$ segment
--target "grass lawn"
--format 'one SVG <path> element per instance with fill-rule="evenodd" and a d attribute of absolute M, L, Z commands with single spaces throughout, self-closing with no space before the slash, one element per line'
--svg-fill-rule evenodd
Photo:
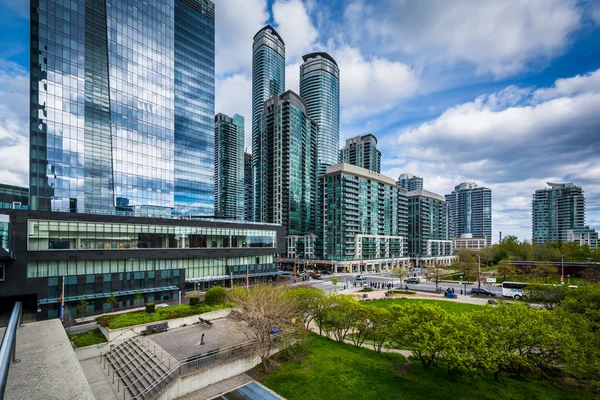
<path fill-rule="evenodd" d="M 112 329 L 116 329 L 131 326 L 150 323 L 158 321 L 184 317 L 195 315 L 227 308 L 231 308 L 231 304 L 227 303 L 219 305 L 209 306 L 205 302 L 201 302 L 193 307 L 188 304 L 158 308 L 152 313 L 147 313 L 144 311 L 138 311 L 127 313 L 101 316 L 97 318 L 97 322 L 102 326 L 107 326 Z"/>
<path fill-rule="evenodd" d="M 554 385 L 550 382 L 533 379 L 518 380 L 507 374 L 501 375 L 500 381 L 495 382 L 491 376 L 478 379 L 471 377 L 457 377 L 451 380 L 444 369 L 435 367 L 426 370 L 417 362 L 408 363 L 401 355 L 393 353 L 377 353 L 371 350 L 338 343 L 316 334 L 311 334 L 308 340 L 306 357 L 298 362 L 287 361 L 271 372 L 262 377 L 261 383 L 289 400 L 334 399 L 352 400 L 418 399 L 513 399 L 544 400 L 593 399 L 594 397 L 580 390 L 568 389 Z"/>
<path fill-rule="evenodd" d="M 460 313 L 474 311 L 479 309 L 483 306 L 465 303 L 460 303 L 452 301 L 440 300 L 405 299 L 391 299 L 389 300 L 374 300 L 366 302 L 364 304 L 380 307 L 390 307 L 394 305 L 408 303 L 412 303 L 431 304 L 439 307 L 450 313 Z"/>
<path fill-rule="evenodd" d="M 83 333 L 77 334 L 68 334 L 69 340 L 73 341 L 78 348 L 97 344 L 106 342 L 107 340 L 101 332 L 99 328 L 97 328 Z"/>

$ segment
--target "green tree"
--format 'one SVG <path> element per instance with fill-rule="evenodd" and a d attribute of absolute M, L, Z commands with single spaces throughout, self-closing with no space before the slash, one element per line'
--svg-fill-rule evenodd
<path fill-rule="evenodd" d="M 498 264 L 497 273 L 503 277 L 503 281 L 504 279 L 505 281 L 507 276 L 513 276 L 517 274 L 517 270 L 515 266 L 508 260 L 503 260 Z"/>
<path fill-rule="evenodd" d="M 338 278 L 334 277 L 331 280 L 331 282 L 335 287 L 339 282 Z"/>
<path fill-rule="evenodd" d="M 204 301 L 209 305 L 214 305 L 226 303 L 228 295 L 226 289 L 220 286 L 215 286 L 207 290 L 205 294 Z"/>
<path fill-rule="evenodd" d="M 374 328 L 373 320 L 373 316 L 380 309 L 375 307 L 370 307 L 364 304 L 359 303 L 357 307 L 356 314 L 356 319 L 352 328 L 352 332 L 351 339 L 353 343 L 356 347 L 361 347 L 365 340 L 372 335 Z"/>
<path fill-rule="evenodd" d="M 110 307 L 112 313 L 114 310 L 118 305 L 118 300 L 115 293 L 112 293 L 106 298 L 105 303 L 106 304 Z"/>
<path fill-rule="evenodd" d="M 541 305 L 548 310 L 553 310 L 559 303 L 565 299 L 568 288 L 564 285 L 550 285 L 539 282 L 534 282 L 527 285 L 526 290 L 526 294 L 530 301 Z"/>
<path fill-rule="evenodd" d="M 360 315 L 360 308 L 357 301 L 350 297 L 341 295 L 332 296 L 332 305 L 326 310 L 323 328 L 326 331 L 328 338 L 331 334 L 337 342 L 343 342 L 345 337 L 354 326 Z"/>
<path fill-rule="evenodd" d="M 367 338 L 373 341 L 373 347 L 375 351 L 381 352 L 383 345 L 391 339 L 391 332 L 392 322 L 394 321 L 392 311 L 386 308 L 372 307 L 370 315 L 371 331 Z"/>
<path fill-rule="evenodd" d="M 79 302 L 76 306 L 76 310 L 82 319 L 83 318 L 89 304 L 90 303 L 83 299 L 79 301 Z"/>
<path fill-rule="evenodd" d="M 449 314 L 439 307 L 427 304 L 411 303 L 394 307 L 393 313 L 395 320 L 391 330 L 391 338 L 398 343 L 402 343 L 403 347 L 413 352 L 420 360 L 424 368 L 428 368 L 441 354 L 444 351 L 448 337 L 446 333 L 448 329 L 452 329 L 452 324 Z"/>
<path fill-rule="evenodd" d="M 392 267 L 391 272 L 390 270 L 392 278 L 398 278 L 400 281 L 400 285 L 401 287 L 401 283 L 408 273 L 405 267 L 401 265 L 397 266 Z"/>
<path fill-rule="evenodd" d="M 531 276 L 540 280 L 543 282 L 549 282 L 547 281 L 558 273 L 558 269 L 559 268 L 548 262 L 539 262 L 531 269 L 530 274 Z"/>
<path fill-rule="evenodd" d="M 429 275 L 430 280 L 435 283 L 437 292 L 439 284 L 441 282 L 443 278 L 446 274 L 446 271 L 438 267 L 434 267 Z"/>
<path fill-rule="evenodd" d="M 306 329 L 309 329 L 310 324 L 314 319 L 320 308 L 320 304 L 325 296 L 325 293 L 319 289 L 303 285 L 289 291 L 289 295 L 297 302 L 299 311 L 304 325 Z"/>
<path fill-rule="evenodd" d="M 137 290 L 134 297 L 134 304 L 143 304 L 144 302 L 144 300 L 143 295 L 141 290 Z"/>

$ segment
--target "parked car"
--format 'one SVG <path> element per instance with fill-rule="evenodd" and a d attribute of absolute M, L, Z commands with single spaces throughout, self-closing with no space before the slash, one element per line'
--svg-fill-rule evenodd
<path fill-rule="evenodd" d="M 474 296 L 477 295 L 484 295 L 490 297 L 495 297 L 496 295 L 496 293 L 494 293 L 487 289 L 483 288 L 473 288 L 472 290 L 471 288 L 470 294 Z"/>
<path fill-rule="evenodd" d="M 358 275 L 355 278 L 355 280 L 365 280 L 367 279 L 366 275 L 362 274 Z"/>
<path fill-rule="evenodd" d="M 420 279 L 415 277 L 411 277 L 404 280 L 405 283 L 418 284 L 420 283 Z"/>
<path fill-rule="evenodd" d="M 330 270 L 324 270 L 320 273 L 327 275 L 331 275 L 332 273 L 332 271 Z"/>

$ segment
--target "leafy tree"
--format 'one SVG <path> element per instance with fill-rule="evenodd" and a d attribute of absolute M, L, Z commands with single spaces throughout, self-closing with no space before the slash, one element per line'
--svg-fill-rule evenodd
<path fill-rule="evenodd" d="M 463 282 L 474 281 L 477 279 L 478 273 L 478 268 L 477 264 L 473 263 L 459 263 L 456 268 L 457 272 L 461 273 L 463 277 L 463 279 L 462 277 Z"/>
<path fill-rule="evenodd" d="M 402 280 L 406 277 L 408 273 L 405 267 L 401 265 L 399 266 L 392 267 L 391 272 L 390 270 L 392 278 L 398 278 L 402 283 Z"/>
<path fill-rule="evenodd" d="M 445 340 L 439 357 L 441 362 L 446 364 L 450 378 L 460 372 L 467 372 L 472 373 L 478 371 L 477 357 L 487 345 L 481 326 L 473 322 L 466 314 L 460 315 L 456 315 L 448 314 L 450 321 L 445 327 Z"/>
<path fill-rule="evenodd" d="M 534 277 L 543 281 L 543 282 L 547 282 L 550 278 L 558 273 L 558 268 L 552 264 L 548 262 L 539 262 L 531 269 L 530 274 Z"/>
<path fill-rule="evenodd" d="M 595 332 L 600 332 L 600 284 L 590 284 L 580 286 L 579 288 L 567 291 L 565 299 L 560 304 L 560 308 L 568 313 L 578 314 L 583 316 L 592 324 L 591 329 Z"/>
<path fill-rule="evenodd" d="M 457 251 L 456 250 L 456 255 L 458 258 L 459 263 L 468 264 L 472 264 L 476 262 L 476 258 L 475 257 L 471 251 L 466 249 L 461 249 Z"/>
<path fill-rule="evenodd" d="M 299 337 L 299 331 L 304 331 L 292 322 L 298 314 L 298 304 L 288 293 L 289 288 L 259 284 L 249 289 L 241 288 L 234 288 L 230 294 L 231 299 L 235 305 L 235 310 L 230 314 L 230 318 L 238 323 L 238 328 L 247 338 L 256 342 L 263 369 L 263 371 L 267 371 L 267 360 L 277 340 L 283 346 L 290 343 Z M 278 328 L 278 333 L 274 334 L 274 328 Z"/>
<path fill-rule="evenodd" d="M 499 248 L 496 252 L 493 260 L 494 264 L 497 264 L 503 260 L 507 260 L 509 259 L 509 255 L 507 251 L 505 249 L 501 248 Z"/>
<path fill-rule="evenodd" d="M 534 283 L 527 284 L 526 291 L 527 295 L 530 301 L 541 305 L 548 310 L 553 310 L 555 306 L 565 299 L 568 288 L 564 285 L 551 285 L 540 283 Z"/>
<path fill-rule="evenodd" d="M 431 281 L 435 283 L 437 292 L 439 284 L 441 282 L 442 278 L 446 275 L 446 271 L 438 267 L 434 267 L 431 271 L 430 275 L 429 276 Z"/>
<path fill-rule="evenodd" d="M 141 291 L 142 290 L 137 290 L 134 297 L 134 304 L 142 304 L 144 301 L 143 295 Z"/>
<path fill-rule="evenodd" d="M 334 295 L 332 298 L 332 305 L 326 310 L 323 328 L 326 332 L 328 336 L 333 335 L 334 339 L 339 342 L 343 342 L 345 337 L 348 333 L 355 325 L 361 314 L 359 305 L 357 301 L 350 297 L 342 295 Z"/>
<path fill-rule="evenodd" d="M 105 303 L 106 304 L 110 307 L 111 311 L 112 312 L 113 312 L 115 307 L 117 307 L 118 303 L 118 300 L 115 293 L 112 293 L 106 298 Z"/>
<path fill-rule="evenodd" d="M 374 307 L 370 307 L 364 304 L 358 303 L 356 313 L 356 318 L 352 331 L 351 339 L 353 343 L 356 347 L 361 347 L 364 342 L 368 337 L 372 336 L 374 328 L 373 319 L 373 315 L 377 313 L 378 308 Z"/>
<path fill-rule="evenodd" d="M 497 270 L 499 275 L 502 275 L 504 281 L 505 280 L 507 276 L 513 276 L 517 274 L 517 270 L 515 266 L 508 260 L 503 260 L 498 264 L 498 268 Z"/>
<path fill-rule="evenodd" d="M 339 280 L 335 277 L 334 276 L 331 280 L 331 282 L 335 287 L 339 282 Z"/>
<path fill-rule="evenodd" d="M 373 341 L 373 346 L 374 350 L 380 352 L 383 344 L 391 339 L 391 328 L 393 320 L 393 315 L 391 310 L 385 308 L 371 307 L 372 309 L 370 315 L 370 321 L 372 329 L 367 338 Z"/>
<path fill-rule="evenodd" d="M 600 267 L 594 267 L 590 268 L 587 268 L 583 270 L 582 276 L 584 279 L 592 283 L 600 283 Z"/>
<path fill-rule="evenodd" d="M 307 286 L 301 286 L 290 290 L 289 295 L 297 302 L 300 314 L 301 314 L 303 323 L 306 329 L 309 329 L 309 326 L 315 317 L 319 310 L 320 304 L 323 300 L 325 296 L 325 293 L 319 289 Z"/>
<path fill-rule="evenodd" d="M 449 314 L 441 308 L 427 304 L 411 303 L 398 306 L 393 311 L 395 322 L 392 327 L 392 333 L 391 338 L 397 342 L 402 344 L 405 348 L 413 352 L 420 360 L 424 368 L 428 368 L 441 354 L 444 351 L 447 339 L 447 330 L 452 328 L 452 323 Z"/>
<path fill-rule="evenodd" d="M 224 304 L 227 300 L 227 290 L 220 286 L 215 286 L 207 290 L 205 294 L 204 301 L 205 299 L 206 304 L 211 305 Z"/>
<path fill-rule="evenodd" d="M 84 299 L 83 299 L 79 301 L 79 302 L 76 306 L 76 310 L 82 319 L 83 318 L 89 304 L 89 302 Z"/>

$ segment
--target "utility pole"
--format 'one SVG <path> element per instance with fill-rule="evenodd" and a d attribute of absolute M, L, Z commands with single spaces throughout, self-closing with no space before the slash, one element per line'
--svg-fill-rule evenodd
<path fill-rule="evenodd" d="M 480 258 L 480 254 L 477 254 L 478 258 L 478 288 L 481 288 L 481 267 Z"/>
<path fill-rule="evenodd" d="M 64 321 L 64 297 L 65 281 L 65 277 L 63 274 L 62 279 L 62 290 L 60 300 L 60 317 L 61 321 Z"/>
<path fill-rule="evenodd" d="M 561 257 L 561 284 L 564 284 L 564 254 L 562 254 Z"/>

